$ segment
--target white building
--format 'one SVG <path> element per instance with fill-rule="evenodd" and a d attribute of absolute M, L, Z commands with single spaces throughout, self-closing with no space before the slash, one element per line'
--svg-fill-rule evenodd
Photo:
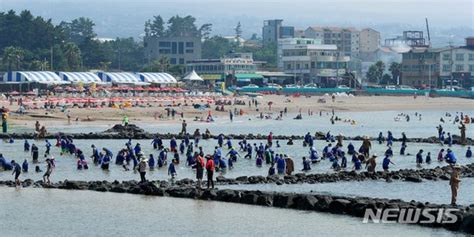
<path fill-rule="evenodd" d="M 278 45 L 278 65 L 280 69 L 286 73 L 294 76 L 295 82 L 302 83 L 317 83 L 326 86 L 329 84 L 329 80 L 338 78 L 344 75 L 346 72 L 347 65 L 350 60 L 350 56 L 341 55 L 336 45 L 321 44 L 321 40 L 317 39 L 299 38 L 294 38 L 292 39 L 280 39 Z"/>

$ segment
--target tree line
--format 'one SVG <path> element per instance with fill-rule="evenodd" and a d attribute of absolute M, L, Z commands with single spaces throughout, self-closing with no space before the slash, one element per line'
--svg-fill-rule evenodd
<path fill-rule="evenodd" d="M 23 70 L 84 71 L 93 69 L 106 70 L 145 71 L 165 71 L 177 74 L 183 72 L 182 66 L 169 66 L 169 59 L 164 58 L 149 62 L 145 59 L 144 49 L 142 40 L 137 40 L 133 38 L 98 39 L 94 29 L 95 23 L 90 19 L 81 17 L 68 22 L 63 21 L 58 24 L 53 24 L 51 19 L 46 19 L 39 16 L 33 16 L 30 11 L 26 10 L 17 13 L 12 10 L 0 13 L 0 71 Z M 219 58 L 231 52 L 253 52 L 255 60 L 266 61 L 271 65 L 276 65 L 276 46 L 258 47 L 245 46 L 220 36 L 211 36 L 212 24 L 207 23 L 197 27 L 195 18 L 191 16 L 173 16 L 166 21 L 159 15 L 145 22 L 144 26 L 144 37 L 185 36 L 195 36 L 203 39 L 202 52 L 202 58 Z M 237 39 L 242 33 L 240 22 L 235 29 Z M 256 41 L 261 40 L 255 36 L 251 38 Z"/>

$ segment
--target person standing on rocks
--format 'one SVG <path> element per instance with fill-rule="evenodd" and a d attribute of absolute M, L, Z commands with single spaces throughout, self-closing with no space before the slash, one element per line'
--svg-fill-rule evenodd
<path fill-rule="evenodd" d="M 33 143 L 31 147 L 32 159 L 33 159 L 33 163 L 37 163 L 38 162 L 39 152 L 38 147 L 34 144 Z"/>
<path fill-rule="evenodd" d="M 183 134 L 183 135 L 187 133 L 187 125 L 186 120 L 183 120 L 182 125 L 181 134 Z"/>
<path fill-rule="evenodd" d="M 200 190 L 201 186 L 203 177 L 204 166 L 205 168 L 204 158 L 201 156 L 196 152 L 195 151 L 194 155 L 196 158 L 196 162 L 195 166 L 196 170 L 197 188 L 199 188 Z"/>
<path fill-rule="evenodd" d="M 53 170 L 53 166 L 52 162 L 48 157 L 46 160 L 46 171 L 43 176 L 43 182 L 49 185 L 51 184 L 50 180 L 50 176 Z"/>
<path fill-rule="evenodd" d="M 21 184 L 21 180 L 20 182 L 19 177 L 21 173 L 21 166 L 13 160 L 12 159 L 11 164 L 13 167 L 13 171 L 12 175 L 15 175 L 15 180 L 16 186 L 20 186 Z"/>
<path fill-rule="evenodd" d="M 211 155 L 207 155 L 206 157 L 207 161 L 206 165 L 207 177 L 207 188 L 209 189 L 211 186 L 213 190 L 214 189 L 214 185 L 213 176 L 215 169 L 215 165 Z"/>
<path fill-rule="evenodd" d="M 465 145 L 466 143 L 466 127 L 465 125 L 461 120 L 460 125 L 458 128 L 460 129 L 460 134 L 461 138 L 460 143 L 461 145 Z"/>
<path fill-rule="evenodd" d="M 363 153 L 365 157 L 368 157 L 370 152 L 371 147 L 371 143 L 368 137 L 366 136 L 365 135 L 363 141 L 362 146 L 363 150 L 362 154 Z"/>
<path fill-rule="evenodd" d="M 458 191 L 459 187 L 461 181 L 459 173 L 460 171 L 460 167 L 457 165 L 456 165 L 452 167 L 451 178 L 450 177 L 451 195 L 452 193 L 451 201 L 451 205 L 456 206 L 457 198 Z"/>
<path fill-rule="evenodd" d="M 369 173 L 373 173 L 375 172 L 376 162 L 377 155 L 375 153 L 373 156 L 366 161 L 366 166 L 367 170 Z"/>
<path fill-rule="evenodd" d="M 146 178 L 145 178 L 147 166 L 147 161 L 143 156 L 142 159 L 140 161 L 138 168 L 140 174 L 141 182 L 146 182 Z"/>
<path fill-rule="evenodd" d="M 289 157 L 287 157 L 285 158 L 286 168 L 286 173 L 287 175 L 291 175 L 294 170 L 294 164 L 293 160 Z"/>

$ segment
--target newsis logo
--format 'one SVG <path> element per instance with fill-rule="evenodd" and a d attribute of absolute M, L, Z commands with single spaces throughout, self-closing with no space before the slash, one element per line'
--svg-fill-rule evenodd
<path fill-rule="evenodd" d="M 364 218 L 363 219 L 363 223 L 393 223 L 412 224 L 416 223 L 427 224 L 448 224 L 455 223 L 459 220 L 457 215 L 453 214 L 461 210 L 454 208 L 400 208 L 372 209 L 370 208 L 365 210 Z"/>

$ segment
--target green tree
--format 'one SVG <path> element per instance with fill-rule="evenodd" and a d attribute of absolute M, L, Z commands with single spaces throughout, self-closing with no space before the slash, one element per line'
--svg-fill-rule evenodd
<path fill-rule="evenodd" d="M 389 70 L 391 73 L 393 81 L 391 82 L 395 83 L 397 82 L 401 74 L 401 64 L 396 62 L 392 62 L 389 67 Z"/>
<path fill-rule="evenodd" d="M 161 16 L 159 14 L 158 16 L 154 16 L 153 22 L 151 22 L 150 27 L 150 35 L 152 36 L 156 36 L 160 37 L 164 35 L 164 22 Z"/>
<path fill-rule="evenodd" d="M 18 70 L 22 69 L 22 60 L 23 60 L 26 53 L 24 49 L 17 47 L 10 46 L 3 49 L 3 60 L 4 64 L 6 64 L 9 71 L 13 69 Z"/>
<path fill-rule="evenodd" d="M 189 15 L 185 17 L 181 17 L 177 15 L 172 17 L 168 20 L 168 28 L 166 32 L 167 36 L 174 37 L 194 37 L 199 35 L 199 32 L 195 24 L 196 19 L 193 17 Z"/>
<path fill-rule="evenodd" d="M 236 46 L 232 44 L 229 40 L 220 36 L 214 36 L 204 41 L 202 45 L 202 58 L 212 59 L 219 58 L 223 56 L 236 49 Z"/>
<path fill-rule="evenodd" d="M 240 38 L 242 34 L 242 30 L 240 21 L 239 21 L 235 29 L 234 28 L 235 32 L 235 36 L 237 40 L 238 39 Z"/>
<path fill-rule="evenodd" d="M 386 73 L 384 75 L 383 73 L 382 79 L 380 83 L 380 84 L 384 85 L 383 84 L 389 85 L 391 83 L 392 79 L 391 75 L 390 75 Z"/>
<path fill-rule="evenodd" d="M 211 31 L 212 31 L 212 24 L 206 23 L 208 24 L 204 24 L 199 28 L 200 36 L 201 37 L 206 40 L 209 39 Z"/>
<path fill-rule="evenodd" d="M 380 84 L 380 83 L 382 79 L 385 68 L 385 64 L 381 61 L 377 61 L 376 63 L 370 66 L 368 71 L 366 75 L 367 79 L 372 83 Z"/>
<path fill-rule="evenodd" d="M 65 44 L 63 49 L 64 53 L 67 63 L 68 70 L 77 70 L 79 67 L 81 63 L 81 51 L 78 46 L 75 43 L 69 42 Z"/>

